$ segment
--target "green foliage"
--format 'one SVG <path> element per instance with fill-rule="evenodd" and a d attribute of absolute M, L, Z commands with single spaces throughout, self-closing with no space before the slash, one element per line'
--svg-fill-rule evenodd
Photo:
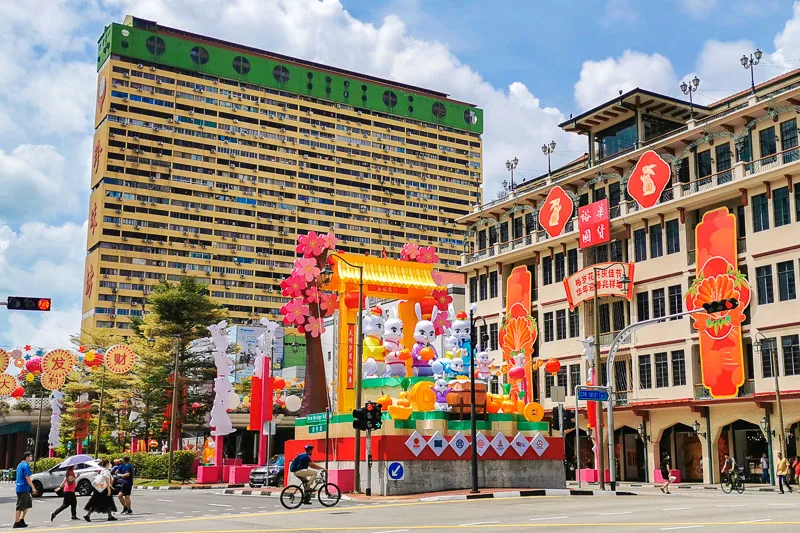
<path fill-rule="evenodd" d="M 146 453 L 137 453 L 128 455 L 134 468 L 134 474 L 136 478 L 147 479 L 167 479 L 168 455 L 154 455 Z M 192 464 L 197 456 L 194 451 L 174 451 L 173 478 L 180 480 L 190 480 Z M 35 473 L 46 471 L 63 461 L 63 458 L 42 458 L 37 460 Z M 121 454 L 100 454 L 99 459 L 106 459 L 110 461 L 121 458 Z"/>
<path fill-rule="evenodd" d="M 32 407 L 31 403 L 27 400 L 24 400 L 24 399 L 17 402 L 14 407 L 15 410 L 23 411 L 28 412 L 32 411 Z"/>
<path fill-rule="evenodd" d="M 46 471 L 55 466 L 64 460 L 61 458 L 51 458 L 47 457 L 37 459 L 36 463 L 35 468 L 32 469 L 33 473 L 37 473 Z"/>

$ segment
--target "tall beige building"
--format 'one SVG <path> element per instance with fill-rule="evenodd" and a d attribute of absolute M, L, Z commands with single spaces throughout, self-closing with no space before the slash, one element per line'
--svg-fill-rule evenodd
<path fill-rule="evenodd" d="M 702 383 L 697 335 L 688 317 L 641 328 L 621 347 L 614 365 L 614 386 L 617 393 L 614 434 L 619 480 L 652 480 L 666 454 L 684 481 L 719 481 L 720 457 L 730 452 L 753 479 L 760 476 L 759 457 L 779 450 L 780 429 L 773 373 L 779 373 L 787 454 L 797 455 L 800 430 L 800 301 L 797 297 L 800 248 L 800 148 L 798 144 L 798 114 L 800 110 L 800 71 L 795 71 L 708 106 L 697 105 L 637 88 L 561 124 L 561 129 L 587 138 L 587 155 L 552 173 L 520 184 L 502 198 L 480 206 L 459 220 L 469 226 L 461 270 L 468 275 L 467 301 L 478 303 L 478 315 L 484 316 L 494 358 L 498 358 L 497 334 L 505 308 L 505 282 L 514 266 L 525 265 L 534 276 L 532 307 L 538 322 L 537 356 L 559 358 L 563 368 L 554 378 L 542 369 L 536 378 L 538 399 L 550 410 L 553 384 L 567 389 L 566 408 L 575 408 L 574 387 L 587 381 L 587 365 L 579 341 L 594 333 L 593 301 L 570 310 L 562 280 L 580 269 L 602 262 L 635 262 L 633 298 L 602 298 L 599 302 L 599 332 L 604 360 L 614 335 L 631 323 L 684 311 L 684 296 L 696 274 L 694 229 L 706 212 L 724 206 L 737 217 L 739 266 L 754 290 L 743 332 L 745 381 L 736 399 L 713 399 Z M 626 194 L 625 182 L 643 153 L 652 149 L 671 165 L 670 179 L 656 204 L 646 209 Z M 611 242 L 580 250 L 576 207 L 603 199 L 609 199 Z M 543 199 L 558 184 L 575 199 L 576 208 L 561 234 L 550 238 L 537 221 Z M 568 460 L 574 460 L 574 432 L 566 442 Z M 584 411 L 579 417 L 580 433 L 585 436 L 586 420 Z"/>
<path fill-rule="evenodd" d="M 398 256 L 400 247 L 409 240 L 438 247 L 443 270 L 456 271 L 463 247 L 462 230 L 455 221 L 480 200 L 483 112 L 475 106 L 450 99 L 446 94 L 181 31 L 129 16 L 123 23 L 109 25 L 98 42 L 98 82 L 82 324 L 128 332 L 131 317 L 146 311 L 148 293 L 159 280 L 193 276 L 210 285 L 211 295 L 228 309 L 234 323 L 276 314 L 283 302 L 278 284 L 292 268 L 297 232 L 335 232 L 344 251 Z"/>

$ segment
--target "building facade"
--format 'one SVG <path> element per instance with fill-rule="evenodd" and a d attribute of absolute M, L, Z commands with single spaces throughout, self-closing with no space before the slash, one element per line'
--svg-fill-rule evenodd
<path fill-rule="evenodd" d="M 455 221 L 480 200 L 483 112 L 473 105 L 449 99 L 446 94 L 284 56 L 127 17 L 124 23 L 109 25 L 98 43 L 98 80 L 82 327 L 112 328 L 124 336 L 130 328 L 130 318 L 146 312 L 147 294 L 162 279 L 173 281 L 190 274 L 209 284 L 211 295 L 229 310 L 232 324 L 264 316 L 276 318 L 283 301 L 278 284 L 292 268 L 297 232 L 336 232 L 342 251 L 399 256 L 399 248 L 410 239 L 437 246 L 444 270 L 456 271 L 463 246 L 462 231 Z"/>
<path fill-rule="evenodd" d="M 778 372 L 788 455 L 797 455 L 800 435 L 800 329 L 797 272 L 800 267 L 800 149 L 798 145 L 798 114 L 800 110 L 800 71 L 794 71 L 704 108 L 638 88 L 563 123 L 562 129 L 588 137 L 587 154 L 551 174 L 522 183 L 499 199 L 480 206 L 459 221 L 468 225 L 462 270 L 467 276 L 467 300 L 478 304 L 478 314 L 486 318 L 493 357 L 501 357 L 496 338 L 505 307 L 505 281 L 513 268 L 524 264 L 533 275 L 532 308 L 538 322 L 537 357 L 559 359 L 563 369 L 553 377 L 541 369 L 536 377 L 536 395 L 547 411 L 555 405 L 550 399 L 553 384 L 567 388 L 566 408 L 575 408 L 574 387 L 587 382 L 587 363 L 579 341 L 594 334 L 594 300 L 585 301 L 571 312 L 563 280 L 578 270 L 602 262 L 634 262 L 635 272 L 631 298 L 599 298 L 599 337 L 602 347 L 601 371 L 605 376 L 608 348 L 616 333 L 629 324 L 684 311 L 684 296 L 696 276 L 695 228 L 709 210 L 725 207 L 736 216 L 739 271 L 747 275 L 753 294 L 742 333 L 746 380 L 736 398 L 713 399 L 703 385 L 697 332 L 687 317 L 656 324 L 635 331 L 616 356 L 613 377 L 616 401 L 614 434 L 619 480 L 651 480 L 667 454 L 684 481 L 719 481 L 720 457 L 729 452 L 752 477 L 759 476 L 761 454 L 779 451 L 779 428 L 773 372 Z M 626 182 L 643 153 L 652 150 L 670 164 L 669 181 L 654 206 L 645 208 L 627 194 Z M 605 198 L 610 208 L 610 243 L 580 249 L 577 208 Z M 538 222 L 543 200 L 557 184 L 575 199 L 575 208 L 562 231 L 552 238 Z M 581 405 L 579 432 L 586 434 L 585 405 Z M 574 461 L 574 437 L 567 441 L 567 459 Z M 580 466 L 594 465 L 591 453 L 583 452 Z"/>

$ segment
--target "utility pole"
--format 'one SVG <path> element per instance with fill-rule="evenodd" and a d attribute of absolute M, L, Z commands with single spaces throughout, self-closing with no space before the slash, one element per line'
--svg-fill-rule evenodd
<path fill-rule="evenodd" d="M 171 415 L 169 436 L 168 449 L 169 456 L 168 459 L 168 469 L 167 476 L 168 486 L 172 481 L 174 458 L 174 442 L 176 426 L 178 422 L 178 411 L 179 376 L 180 352 L 177 347 L 181 344 L 176 344 L 175 349 L 172 404 L 171 405 Z"/>

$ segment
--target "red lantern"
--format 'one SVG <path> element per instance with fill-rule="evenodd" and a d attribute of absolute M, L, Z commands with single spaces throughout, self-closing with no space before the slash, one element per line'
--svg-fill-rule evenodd
<path fill-rule="evenodd" d="M 17 386 L 11 394 L 12 397 L 17 399 L 22 397 L 24 394 L 25 390 L 22 386 Z"/>
<path fill-rule="evenodd" d="M 27 361 L 25 365 L 27 371 L 32 372 L 41 371 L 41 367 L 42 357 L 36 356 Z"/>
<path fill-rule="evenodd" d="M 201 406 L 202 405 L 198 402 L 195 402 L 191 404 L 192 409 L 196 410 L 200 408 Z"/>
<path fill-rule="evenodd" d="M 281 390 L 285 388 L 286 387 L 286 383 L 284 379 L 280 377 L 276 377 L 273 381 L 273 388 L 277 390 Z"/>
<path fill-rule="evenodd" d="M 515 380 L 524 379 L 525 375 L 525 368 L 520 366 L 514 366 L 509 369 L 508 373 L 509 379 Z"/>
<path fill-rule="evenodd" d="M 358 292 L 352 292 L 345 295 L 344 300 L 345 304 L 348 309 L 358 309 Z M 366 298 L 364 295 L 362 303 L 362 308 L 366 309 Z"/>
<path fill-rule="evenodd" d="M 554 358 L 549 358 L 545 364 L 545 368 L 546 372 L 553 374 L 558 373 L 561 368 L 561 364 L 559 360 Z"/>

